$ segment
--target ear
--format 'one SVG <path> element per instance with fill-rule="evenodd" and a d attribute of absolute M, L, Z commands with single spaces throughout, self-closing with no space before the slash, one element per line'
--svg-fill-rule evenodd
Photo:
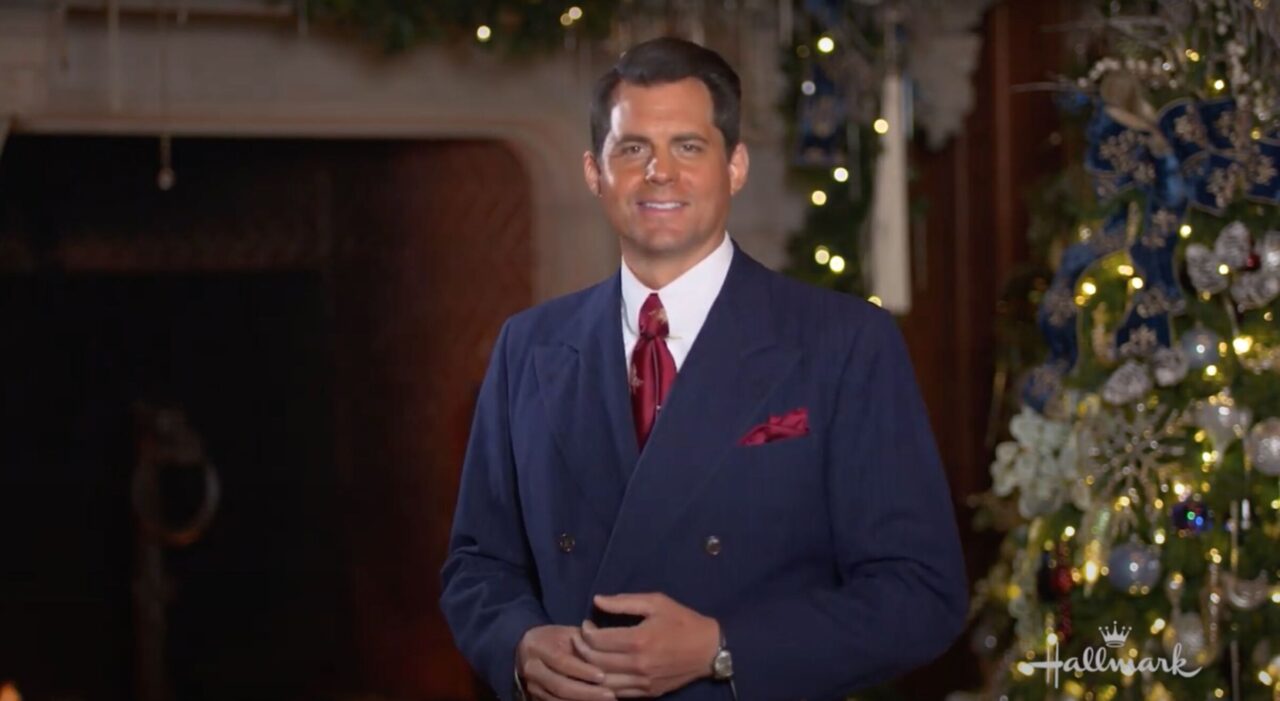
<path fill-rule="evenodd" d="M 588 188 L 595 196 L 599 197 L 601 193 L 601 189 L 600 182 L 601 174 L 598 163 L 592 151 L 588 150 L 583 155 L 584 178 Z"/>
<path fill-rule="evenodd" d="M 744 187 L 748 179 L 749 163 L 749 157 L 748 150 L 745 144 L 740 142 L 735 147 L 729 159 L 730 191 L 733 196 Z"/>

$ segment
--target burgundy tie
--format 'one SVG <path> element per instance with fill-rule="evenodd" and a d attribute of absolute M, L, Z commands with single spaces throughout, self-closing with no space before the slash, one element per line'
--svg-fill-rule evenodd
<path fill-rule="evenodd" d="M 676 374 L 675 363 L 665 341 L 669 328 L 666 312 L 657 294 L 651 292 L 641 307 L 638 324 L 639 336 L 631 357 L 630 376 L 631 397 L 638 447 L 643 448 L 656 420 L 658 412 L 668 395 Z"/>

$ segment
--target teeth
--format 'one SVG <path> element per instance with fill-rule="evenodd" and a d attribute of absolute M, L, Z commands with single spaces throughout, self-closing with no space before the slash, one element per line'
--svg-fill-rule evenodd
<path fill-rule="evenodd" d="M 670 202 L 668 203 L 644 203 L 643 206 L 653 208 L 667 210 L 675 209 L 683 205 L 679 203 Z"/>

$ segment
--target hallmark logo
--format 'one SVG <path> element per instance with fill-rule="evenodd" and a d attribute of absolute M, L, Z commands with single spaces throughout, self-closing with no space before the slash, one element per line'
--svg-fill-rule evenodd
<path fill-rule="evenodd" d="M 1103 627 L 1099 628 L 1106 646 L 1110 648 L 1121 648 L 1127 640 L 1128 635 L 1132 631 L 1132 627 L 1119 628 L 1116 622 L 1113 621 L 1110 629 Z"/>
<path fill-rule="evenodd" d="M 1132 630 L 1130 626 L 1120 627 L 1114 620 L 1110 627 L 1098 627 L 1105 646 L 1086 647 L 1081 655 L 1063 659 L 1059 658 L 1059 647 L 1055 641 L 1049 648 L 1046 660 L 1019 663 L 1019 668 L 1026 674 L 1031 674 L 1034 669 L 1045 669 L 1046 683 L 1052 678 L 1054 688 L 1058 688 L 1060 673 L 1119 672 L 1130 677 L 1139 672 L 1146 673 L 1162 672 L 1188 678 L 1196 676 L 1202 668 L 1184 669 L 1189 661 L 1182 656 L 1182 643 L 1175 644 L 1168 658 L 1151 657 L 1135 658 L 1118 657 L 1111 658 L 1107 649 L 1118 649 L 1124 646 Z"/>

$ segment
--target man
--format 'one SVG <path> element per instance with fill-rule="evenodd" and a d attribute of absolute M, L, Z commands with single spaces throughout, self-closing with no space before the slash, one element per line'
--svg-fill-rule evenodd
<path fill-rule="evenodd" d="M 443 580 L 442 608 L 463 653 L 504 699 L 526 693 L 538 699 L 594 701 L 636 697 L 755 701 L 832 699 L 907 671 L 942 653 L 963 627 L 967 605 L 964 572 L 949 494 L 903 342 L 891 316 L 861 299 L 805 285 L 767 270 L 735 246 L 725 232 L 730 200 L 747 183 L 748 152 L 739 139 L 739 79 L 719 54 L 669 37 L 634 46 L 598 84 L 592 109 L 592 149 L 584 155 L 585 178 L 618 234 L 623 260 L 618 273 L 593 287 L 512 316 L 501 332 L 479 397 Z"/>

